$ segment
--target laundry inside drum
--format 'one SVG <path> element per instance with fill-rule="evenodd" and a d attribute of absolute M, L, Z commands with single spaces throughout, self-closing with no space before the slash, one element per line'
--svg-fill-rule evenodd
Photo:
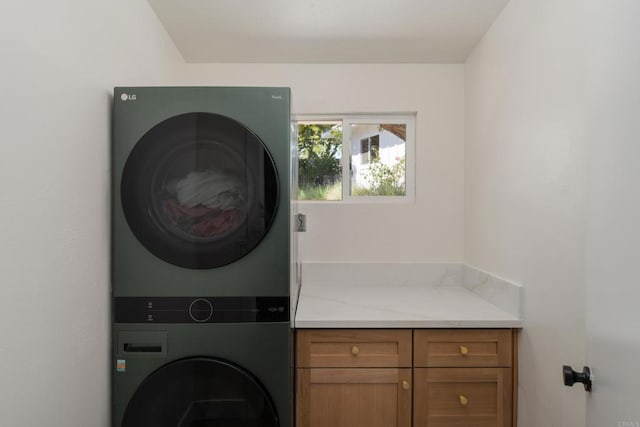
<path fill-rule="evenodd" d="M 248 182 L 245 165 L 241 157 L 223 144 L 209 141 L 190 146 L 171 157 L 159 171 L 154 183 L 156 198 L 153 204 L 157 216 L 166 229 L 184 239 L 194 241 L 212 241 L 223 239 L 235 231 L 246 222 L 248 206 Z"/>

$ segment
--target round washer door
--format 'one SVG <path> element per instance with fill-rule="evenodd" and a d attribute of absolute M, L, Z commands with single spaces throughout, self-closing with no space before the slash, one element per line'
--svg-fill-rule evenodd
<path fill-rule="evenodd" d="M 265 145 L 252 131 L 229 117 L 208 113 L 188 113 L 169 118 L 150 129 L 133 148 L 124 167 L 121 184 L 121 199 L 123 211 L 130 228 L 142 245 L 156 256 L 172 264 L 193 269 L 209 269 L 232 263 L 252 251 L 266 235 L 276 214 L 278 202 L 278 176 L 274 162 Z"/>
<path fill-rule="evenodd" d="M 155 371 L 143 381 L 128 404 L 123 417 L 122 427 L 278 427 L 279 423 L 275 408 L 267 392 L 251 374 L 234 365 L 222 360 L 206 358 L 193 358 L 173 362 Z"/>

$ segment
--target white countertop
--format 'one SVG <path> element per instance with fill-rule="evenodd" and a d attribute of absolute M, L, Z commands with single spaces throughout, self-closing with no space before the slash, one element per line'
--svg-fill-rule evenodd
<path fill-rule="evenodd" d="M 316 279 L 302 284 L 295 319 L 295 328 L 515 328 L 522 327 L 522 320 L 517 316 L 507 312 L 465 287 L 440 283 L 418 283 L 409 281 L 387 285 L 381 284 L 338 282 L 334 280 L 326 281 Z"/>

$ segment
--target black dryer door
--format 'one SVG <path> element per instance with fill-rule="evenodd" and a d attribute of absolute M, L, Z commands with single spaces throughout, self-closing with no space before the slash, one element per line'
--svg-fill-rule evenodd
<path fill-rule="evenodd" d="M 273 404 L 266 391 L 251 374 L 225 361 L 207 358 L 192 358 L 173 362 L 157 370 L 144 380 L 135 393 L 127 406 L 121 427 L 279 427 L 279 421 Z"/>
<path fill-rule="evenodd" d="M 274 162 L 263 142 L 249 129 L 229 117 L 208 113 L 187 113 L 170 118 L 156 125 L 141 138 L 130 153 L 122 173 L 121 198 L 123 211 L 131 230 L 144 247 L 156 256 L 172 264 L 193 269 L 209 269 L 229 264 L 246 255 L 257 246 L 267 233 L 275 216 L 278 203 L 278 178 Z"/>

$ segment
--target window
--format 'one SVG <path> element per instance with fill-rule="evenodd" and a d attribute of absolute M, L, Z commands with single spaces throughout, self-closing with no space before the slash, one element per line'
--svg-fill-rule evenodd
<path fill-rule="evenodd" d="M 297 133 L 299 157 L 299 200 L 346 201 L 350 202 L 405 201 L 412 200 L 414 188 L 414 157 L 415 116 L 385 115 L 370 116 L 360 115 L 326 116 L 298 116 L 297 121 Z"/>
<path fill-rule="evenodd" d="M 360 152 L 362 157 L 361 160 L 363 164 L 368 164 L 379 160 L 379 135 L 376 135 L 366 138 L 360 140 Z"/>

